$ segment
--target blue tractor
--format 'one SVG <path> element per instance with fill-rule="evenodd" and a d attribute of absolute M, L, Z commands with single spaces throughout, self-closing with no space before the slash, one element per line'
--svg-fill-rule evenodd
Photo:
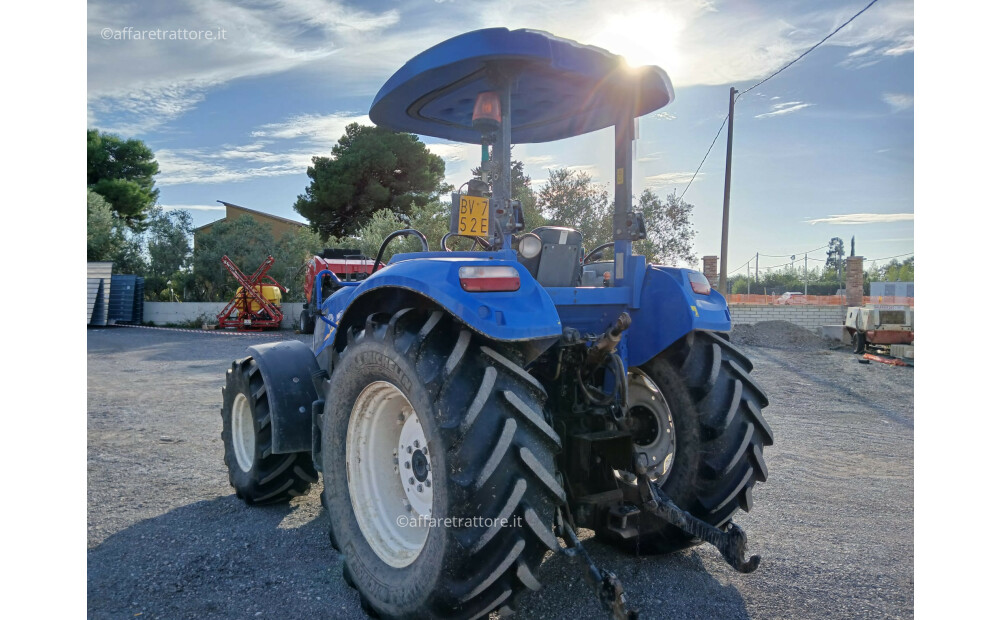
<path fill-rule="evenodd" d="M 635 119 L 660 108 L 675 98 L 670 79 L 658 66 L 630 67 L 617 55 L 538 31 L 497 28 L 470 32 L 438 44 L 405 63 L 378 92 L 369 115 L 378 126 L 484 146 L 484 172 L 452 195 L 451 233 L 432 251 L 422 233 L 407 228 L 387 237 L 369 278 L 344 282 L 328 271 L 316 275 L 317 314 L 311 348 L 295 340 L 255 346 L 227 372 L 222 411 L 225 459 L 236 494 L 251 505 L 288 501 L 321 478 L 332 543 L 344 557 L 343 574 L 371 615 L 389 618 L 470 618 L 513 610 L 524 592 L 541 588 L 535 572 L 549 550 L 578 558 L 602 605 L 617 618 L 632 616 L 616 576 L 595 566 L 577 539 L 577 528 L 592 529 L 598 539 L 634 554 L 659 554 L 708 541 L 737 571 L 752 572 L 760 557 L 744 558 L 746 538 L 731 518 L 752 505 L 752 487 L 768 477 L 762 451 L 774 438 L 761 413 L 768 397 L 750 375 L 752 364 L 727 338 L 732 323 L 726 302 L 699 271 L 647 264 L 631 247 L 646 234 L 642 215 L 632 209 L 632 147 Z M 562 139 L 614 126 L 614 242 L 590 250 L 574 228 L 547 226 L 526 232 L 520 203 L 510 195 L 510 145 Z M 401 235 L 417 236 L 424 251 L 396 255 L 379 269 L 386 245 Z M 450 251 L 445 242 L 451 236 L 466 237 L 476 251 Z"/>

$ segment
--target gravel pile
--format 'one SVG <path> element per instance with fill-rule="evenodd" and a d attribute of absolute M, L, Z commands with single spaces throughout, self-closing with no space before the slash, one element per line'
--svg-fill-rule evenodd
<path fill-rule="evenodd" d="M 755 346 L 778 349 L 806 351 L 828 349 L 832 347 L 830 342 L 812 331 L 787 321 L 764 321 L 752 325 L 744 324 L 734 325 L 731 334 L 732 342 L 740 346 Z"/>

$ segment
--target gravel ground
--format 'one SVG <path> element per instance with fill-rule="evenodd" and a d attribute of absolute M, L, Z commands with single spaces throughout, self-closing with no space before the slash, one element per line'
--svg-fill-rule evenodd
<path fill-rule="evenodd" d="M 240 336 L 137 328 L 88 330 L 88 618 L 362 618 L 357 594 L 342 581 L 340 556 L 329 545 L 317 487 L 288 506 L 250 509 L 233 495 L 222 460 L 220 408 L 223 375 L 232 359 L 243 356 L 246 345 L 295 335 Z M 756 365 L 754 375 L 771 395 L 766 414 L 777 442 L 765 451 L 770 477 L 754 489 L 754 513 L 736 517 L 749 536 L 750 552 L 762 555 L 761 567 L 751 575 L 736 574 L 709 545 L 661 558 L 626 557 L 594 541 L 586 545 L 597 563 L 622 578 L 630 602 L 647 618 L 769 618 L 896 617 L 913 615 L 913 369 L 857 362 L 857 357 L 820 341 L 795 338 L 794 346 L 779 349 L 781 326 L 765 325 L 757 332 L 741 328 L 733 335 Z M 549 556 L 537 573 L 546 588 L 523 599 L 521 615 L 526 618 L 600 617 L 600 608 L 583 581 L 581 571 L 566 558 Z"/>

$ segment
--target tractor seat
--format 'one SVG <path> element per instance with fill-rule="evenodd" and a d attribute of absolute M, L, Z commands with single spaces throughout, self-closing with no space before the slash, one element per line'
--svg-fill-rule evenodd
<path fill-rule="evenodd" d="M 552 226 L 542 226 L 531 231 L 541 239 L 542 249 L 540 253 L 531 259 L 519 258 L 521 262 L 543 287 L 575 287 L 580 285 L 582 271 L 583 245 L 582 233 L 572 228 Z"/>

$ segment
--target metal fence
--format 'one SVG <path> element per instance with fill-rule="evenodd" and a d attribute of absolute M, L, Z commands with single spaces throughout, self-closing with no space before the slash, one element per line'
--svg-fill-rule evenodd
<path fill-rule="evenodd" d="M 787 297 L 780 295 L 746 294 L 730 294 L 725 297 L 730 305 L 748 304 L 757 305 L 792 305 L 815 306 L 831 306 L 846 305 L 846 297 L 841 295 L 795 295 Z M 902 305 L 914 307 L 914 297 L 884 296 L 864 296 L 864 305 L 873 304 Z"/>

